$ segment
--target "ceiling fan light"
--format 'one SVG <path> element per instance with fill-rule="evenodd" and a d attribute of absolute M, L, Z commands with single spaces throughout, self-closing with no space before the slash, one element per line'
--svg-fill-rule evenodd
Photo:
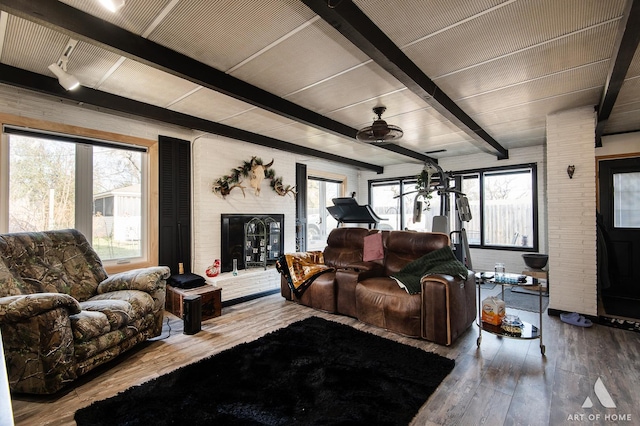
<path fill-rule="evenodd" d="M 67 90 L 73 90 L 80 86 L 79 80 L 74 76 L 64 71 L 61 67 L 54 63 L 48 66 L 49 70 L 57 77 L 60 85 Z"/>
<path fill-rule="evenodd" d="M 378 144 L 378 145 L 390 143 L 403 136 L 403 132 L 400 127 L 393 125 L 388 125 L 386 121 L 381 119 L 381 114 L 385 111 L 386 107 L 377 107 L 372 110 L 378 115 L 378 117 L 371 126 L 368 126 L 358 131 L 356 135 L 356 139 L 370 144 Z"/>
<path fill-rule="evenodd" d="M 111 12 L 114 13 L 124 6 L 125 2 L 125 0 L 99 0 L 102 5 Z"/>
<path fill-rule="evenodd" d="M 372 131 L 374 137 L 378 139 L 383 139 L 389 134 L 390 130 L 386 122 L 386 121 L 380 119 L 375 121 L 374 122 L 371 127 Z"/>

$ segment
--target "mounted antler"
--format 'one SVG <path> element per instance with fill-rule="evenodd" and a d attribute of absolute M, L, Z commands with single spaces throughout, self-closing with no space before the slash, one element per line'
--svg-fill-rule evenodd
<path fill-rule="evenodd" d="M 243 194 L 243 197 L 247 197 L 246 196 L 244 189 L 247 188 L 239 183 L 230 186 L 226 182 L 224 183 L 217 182 L 212 185 L 212 191 L 217 195 L 224 199 L 229 195 L 232 190 L 236 188 L 240 188 Z"/>
<path fill-rule="evenodd" d="M 297 194 L 295 190 L 295 186 L 288 185 L 285 187 L 282 182 L 282 178 L 276 178 L 273 182 L 272 186 L 274 190 L 278 195 L 283 196 L 289 194 L 293 196 L 295 198 Z"/>

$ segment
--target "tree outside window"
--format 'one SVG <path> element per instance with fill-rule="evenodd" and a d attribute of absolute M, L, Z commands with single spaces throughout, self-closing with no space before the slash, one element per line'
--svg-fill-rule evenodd
<path fill-rule="evenodd" d="M 125 149 L 79 144 L 72 141 L 51 140 L 44 138 L 11 134 L 9 138 L 9 179 L 8 232 L 39 231 L 70 228 L 78 229 L 91 239 L 94 248 L 103 260 L 124 259 L 142 256 L 142 214 L 144 205 L 142 195 L 142 174 L 143 152 Z M 82 223 L 88 224 L 85 230 Z"/>

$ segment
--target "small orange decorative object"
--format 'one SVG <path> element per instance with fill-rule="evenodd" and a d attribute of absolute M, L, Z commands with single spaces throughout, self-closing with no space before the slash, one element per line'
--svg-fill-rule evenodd
<path fill-rule="evenodd" d="M 209 277 L 215 277 L 219 275 L 220 271 L 220 259 L 215 259 L 214 263 L 207 268 L 206 271 L 206 275 Z"/>

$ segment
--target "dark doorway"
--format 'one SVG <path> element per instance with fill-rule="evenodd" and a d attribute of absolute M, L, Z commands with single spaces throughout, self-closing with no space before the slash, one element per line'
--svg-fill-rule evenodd
<path fill-rule="evenodd" d="M 607 315 L 617 315 L 636 319 L 640 319 L 640 280 L 637 273 L 637 264 L 640 259 L 640 157 L 599 161 L 599 205 L 600 211 L 598 219 L 598 267 L 600 296 Z"/>

